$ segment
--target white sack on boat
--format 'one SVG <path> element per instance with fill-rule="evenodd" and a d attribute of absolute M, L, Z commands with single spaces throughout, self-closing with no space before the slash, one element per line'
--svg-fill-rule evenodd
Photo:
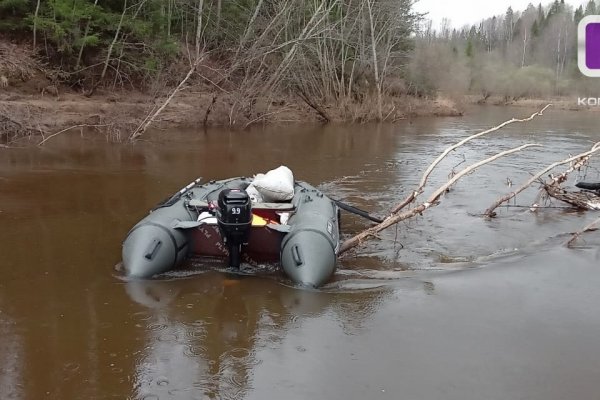
<path fill-rule="evenodd" d="M 260 203 L 264 202 L 264 200 L 262 196 L 259 192 L 257 188 L 252 184 L 250 184 L 246 189 L 246 191 L 250 198 L 252 203 Z"/>
<path fill-rule="evenodd" d="M 286 201 L 291 200 L 294 195 L 294 179 L 292 171 L 285 166 L 281 166 L 269 171 L 265 174 L 257 174 L 254 179 L 250 187 L 254 187 L 262 195 L 264 202 Z"/>

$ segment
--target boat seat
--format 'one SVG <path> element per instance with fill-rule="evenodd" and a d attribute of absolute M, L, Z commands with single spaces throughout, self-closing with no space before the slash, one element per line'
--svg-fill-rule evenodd
<path fill-rule="evenodd" d="M 259 202 L 257 203 L 253 203 L 252 206 L 253 209 L 278 210 L 276 211 L 291 211 L 295 209 L 294 205 L 291 203 L 268 202 L 264 202 L 264 203 Z"/>
<path fill-rule="evenodd" d="M 289 211 L 294 211 L 295 207 L 293 203 L 285 202 L 280 203 L 278 202 L 261 202 L 257 203 L 253 203 L 252 206 L 253 209 L 264 210 Z M 207 208 L 208 204 L 206 201 L 198 199 L 191 199 L 188 203 L 189 207 Z"/>

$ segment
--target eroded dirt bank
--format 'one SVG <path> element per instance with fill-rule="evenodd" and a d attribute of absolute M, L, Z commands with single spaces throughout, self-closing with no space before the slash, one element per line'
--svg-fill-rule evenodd
<path fill-rule="evenodd" d="M 145 87 L 144 91 L 134 89 L 135 85 L 121 86 L 107 82 L 92 86 L 83 82 L 65 83 L 73 80 L 59 71 L 51 69 L 35 57 L 27 47 L 0 41 L 0 143 L 7 144 L 24 137 L 38 136 L 44 138 L 66 128 L 93 127 L 118 141 L 127 139 L 133 131 L 166 102 L 185 74 L 184 67 L 180 78 L 176 72 L 163 83 Z M 330 122 L 364 122 L 376 119 L 375 93 L 369 87 L 344 100 L 316 101 L 292 93 L 270 93 L 266 96 L 221 86 L 210 65 L 205 65 L 176 93 L 151 124 L 155 128 L 225 126 L 235 129 L 244 129 L 255 124 Z M 399 93 L 393 96 L 384 96 L 382 118 L 387 122 L 421 116 L 462 116 L 462 106 L 449 98 L 419 98 Z"/>

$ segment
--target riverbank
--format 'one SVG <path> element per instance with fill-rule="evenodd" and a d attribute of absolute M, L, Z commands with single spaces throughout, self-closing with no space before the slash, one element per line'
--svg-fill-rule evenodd
<path fill-rule="evenodd" d="M 44 138 L 66 129 L 79 128 L 95 128 L 117 142 L 125 140 L 157 110 L 165 105 L 154 117 L 151 127 L 160 129 L 189 127 L 198 128 L 221 126 L 233 129 L 244 129 L 257 124 L 333 122 L 350 122 L 359 123 L 378 120 L 376 92 L 370 87 L 355 88 L 352 95 L 340 100 L 314 99 L 302 92 L 253 90 L 234 78 L 226 79 L 218 72 L 224 68 L 215 60 L 208 60 L 186 75 L 189 69 L 184 63 L 171 66 L 172 72 L 150 86 L 139 84 L 116 85 L 116 81 L 92 85 L 79 82 L 68 84 L 73 78 L 47 66 L 26 46 L 0 40 L 0 143 L 5 145 L 22 138 L 34 136 Z M 409 96 L 403 92 L 395 96 L 383 96 L 381 117 L 387 122 L 422 116 L 461 116 L 463 111 L 460 103 L 444 97 L 430 98 Z"/>
<path fill-rule="evenodd" d="M 100 128 L 113 127 L 119 139 L 128 134 L 128 129 L 135 129 L 146 115 L 150 114 L 165 101 L 166 95 L 156 97 L 137 91 L 106 92 L 99 90 L 92 97 L 55 87 L 33 95 L 30 90 L 6 88 L 0 92 L 0 114 L 32 129 L 50 133 L 70 126 L 83 125 Z M 283 96 L 257 100 L 249 107 L 233 94 L 221 94 L 192 86 L 177 94 L 164 110 L 159 114 L 153 128 L 226 126 L 236 129 L 244 129 L 255 124 L 319 122 L 323 120 L 322 116 L 298 98 Z M 449 98 L 428 99 L 404 96 L 386 98 L 386 121 L 391 122 L 412 117 L 435 116 L 460 116 L 463 112 L 461 106 Z M 363 104 L 328 104 L 322 108 L 332 122 L 365 122 L 369 120 L 370 108 Z"/>
<path fill-rule="evenodd" d="M 70 127 L 85 127 L 96 128 L 117 141 L 125 140 L 142 122 L 144 118 L 162 105 L 169 94 L 154 96 L 137 91 L 117 91 L 113 92 L 98 90 L 90 97 L 74 92 L 68 88 L 49 85 L 41 86 L 39 93 L 26 82 L 16 87 L 8 87 L 0 90 L 0 133 L 4 136 L 2 144 L 26 136 L 36 135 L 45 136 Z M 157 115 L 152 127 L 162 129 L 178 127 L 189 127 L 198 128 L 214 126 L 225 126 L 235 129 L 244 129 L 256 124 L 309 123 L 323 122 L 323 112 L 331 122 L 366 122 L 372 119 L 373 110 L 363 103 L 327 104 L 317 112 L 298 97 L 288 96 L 276 96 L 266 99 L 258 99 L 249 104 L 235 94 L 217 93 L 201 86 L 196 85 L 179 92 L 161 113 Z M 429 99 L 404 96 L 386 98 L 385 121 L 392 122 L 408 118 L 428 116 L 459 116 L 463 113 L 461 105 L 448 98 Z"/>
<path fill-rule="evenodd" d="M 597 105 L 597 99 L 593 99 L 591 103 L 587 97 L 570 96 L 554 97 L 542 99 L 540 98 L 526 98 L 506 101 L 502 96 L 491 96 L 484 101 L 481 96 L 475 95 L 465 95 L 465 103 L 470 104 L 504 106 L 508 106 L 528 108 L 542 108 L 550 103 L 554 109 L 570 111 L 600 112 L 600 106 Z"/>

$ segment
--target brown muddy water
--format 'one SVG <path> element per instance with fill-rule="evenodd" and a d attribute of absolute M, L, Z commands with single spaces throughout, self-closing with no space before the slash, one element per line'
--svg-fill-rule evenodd
<path fill-rule="evenodd" d="M 564 239 L 598 215 L 551 208 L 532 214 L 524 208 L 500 209 L 500 218 L 489 222 L 476 215 L 507 190 L 507 177 L 517 184 L 544 165 L 589 148 L 600 136 L 598 115 L 552 111 L 528 125 L 515 125 L 455 152 L 432 178 L 432 186 L 445 180 L 453 167 L 465 159 L 468 164 L 495 152 L 529 142 L 540 142 L 546 146 L 506 158 L 469 176 L 444 197 L 442 204 L 419 218 L 399 225 L 343 259 L 334 280 L 319 291 L 296 290 L 274 266 L 259 267 L 253 277 L 236 278 L 226 275 L 220 266 L 192 263 L 157 280 L 127 282 L 113 268 L 120 260 L 120 244 L 130 227 L 156 203 L 198 176 L 213 179 L 257 173 L 285 163 L 299 178 L 320 186 L 327 194 L 380 214 L 411 189 L 424 169 L 445 146 L 476 131 L 531 110 L 476 107 L 463 118 L 422 119 L 390 125 L 267 128 L 243 132 L 160 132 L 135 145 L 120 145 L 77 135 L 56 137 L 46 147 L 0 150 L 0 399 L 304 399 L 600 399 L 600 258 L 598 233 L 590 233 L 576 250 L 560 247 Z M 344 214 L 343 233 L 356 233 L 368 223 Z M 600 180 L 598 163 L 572 177 L 571 186 L 576 179 Z M 518 196 L 516 205 L 529 205 L 536 192 Z"/>

